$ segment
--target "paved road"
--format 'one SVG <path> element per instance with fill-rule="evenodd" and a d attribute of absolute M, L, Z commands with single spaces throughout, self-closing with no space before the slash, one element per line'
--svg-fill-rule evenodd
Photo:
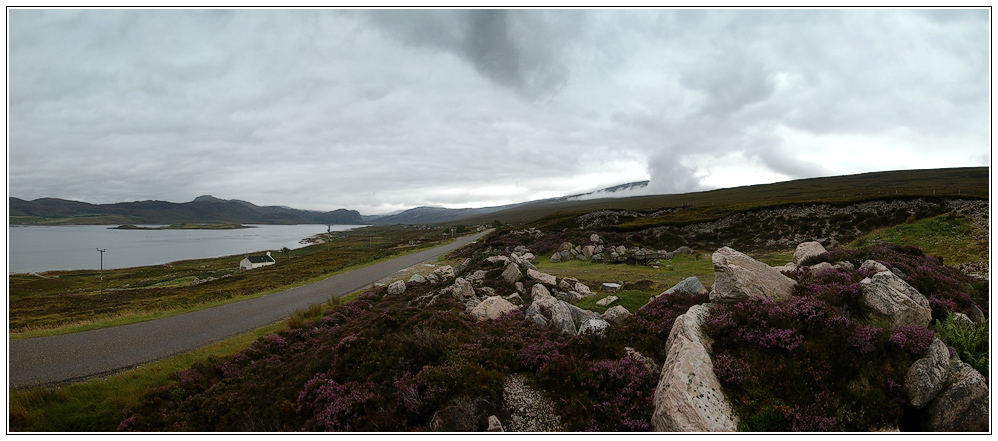
<path fill-rule="evenodd" d="M 19 387 L 40 384 L 64 383 L 118 371 L 192 350 L 210 343 L 243 333 L 286 318 L 293 312 L 354 292 L 410 266 L 434 260 L 441 255 L 478 239 L 486 233 L 460 238 L 454 243 L 415 253 L 327 278 L 321 281 L 256 298 L 160 319 L 127 325 L 62 335 L 9 341 L 8 362 L 8 385 Z"/>

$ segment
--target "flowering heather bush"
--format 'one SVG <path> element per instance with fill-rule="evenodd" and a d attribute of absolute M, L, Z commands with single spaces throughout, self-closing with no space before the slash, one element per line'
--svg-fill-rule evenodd
<path fill-rule="evenodd" d="M 898 269 L 905 275 L 904 280 L 915 288 L 928 299 L 932 308 L 932 317 L 936 320 L 943 320 L 951 312 L 959 312 L 969 314 L 971 306 L 976 305 L 983 311 L 988 311 L 989 301 L 987 286 L 955 268 L 942 265 L 935 257 L 927 256 L 918 248 L 887 243 L 855 250 L 838 249 L 805 260 L 802 264 L 811 265 L 822 262 L 850 261 L 858 268 L 865 260 L 875 260 L 884 264 L 888 267 Z"/>
<path fill-rule="evenodd" d="M 880 329 L 854 322 L 843 316 L 822 297 L 836 300 L 820 293 L 809 297 L 795 296 L 783 301 L 755 298 L 731 305 L 714 305 L 705 323 L 705 330 L 715 341 L 713 347 L 714 371 L 739 414 L 739 431 L 864 431 L 886 425 L 897 425 L 904 409 L 899 389 L 891 385 L 903 383 L 904 374 L 915 357 L 893 345 Z M 854 280 L 852 275 L 827 273 L 819 276 L 831 280 Z"/>
<path fill-rule="evenodd" d="M 324 374 L 319 374 L 306 383 L 303 390 L 299 393 L 297 401 L 297 412 L 315 416 L 305 424 L 305 430 L 346 431 L 351 430 L 352 425 L 359 425 L 363 424 L 362 416 L 366 413 L 365 406 L 372 405 L 376 402 L 375 397 L 375 389 L 371 383 L 358 383 L 352 382 L 341 385 Z"/>
<path fill-rule="evenodd" d="M 899 348 L 907 352 L 917 359 L 926 355 L 935 335 L 932 331 L 920 326 L 912 325 L 902 325 L 892 328 L 889 340 L 893 344 Z"/>

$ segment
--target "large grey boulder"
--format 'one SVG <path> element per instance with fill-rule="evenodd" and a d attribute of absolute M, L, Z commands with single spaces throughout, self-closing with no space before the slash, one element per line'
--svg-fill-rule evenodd
<path fill-rule="evenodd" d="M 564 242 L 559 246 L 558 250 L 561 251 L 566 251 L 571 249 L 575 247 L 574 246 L 573 244 L 569 242 Z"/>
<path fill-rule="evenodd" d="M 593 255 L 594 253 L 595 247 L 591 245 L 586 245 L 588 246 L 583 247 L 582 252 L 583 255 L 585 255 L 586 259 L 590 259 Z"/>
<path fill-rule="evenodd" d="M 818 242 L 813 241 L 801 243 L 797 246 L 793 256 L 792 262 L 796 265 L 801 265 L 804 260 L 811 257 L 817 256 L 828 251 Z"/>
<path fill-rule="evenodd" d="M 588 333 L 601 336 L 605 334 L 606 330 L 609 326 L 609 323 L 597 314 L 593 314 L 584 318 L 581 322 L 579 329 L 579 334 L 582 335 Z"/>
<path fill-rule="evenodd" d="M 413 274 L 413 275 L 408 281 L 408 282 L 416 284 L 421 284 L 426 282 L 427 280 L 426 278 L 419 274 Z"/>
<path fill-rule="evenodd" d="M 470 314 L 479 321 L 488 320 L 493 320 L 516 309 L 516 306 L 500 296 L 491 296 L 472 309 Z"/>
<path fill-rule="evenodd" d="M 406 282 L 399 280 L 392 283 L 388 286 L 387 291 L 388 295 L 396 295 L 401 294 L 405 291 L 406 287 Z"/>
<path fill-rule="evenodd" d="M 883 319 L 894 325 L 910 325 L 927 326 L 931 319 L 931 310 L 928 300 L 913 287 L 895 274 L 889 271 L 883 271 L 861 281 L 860 308 L 867 317 L 873 319 Z"/>
<path fill-rule="evenodd" d="M 540 302 L 544 304 L 552 302 L 556 300 L 545 286 L 541 284 L 534 284 L 531 288 L 531 298 L 533 303 L 537 303 Z"/>
<path fill-rule="evenodd" d="M 737 417 L 722 391 L 720 383 L 713 371 L 710 355 L 710 340 L 701 332 L 701 327 L 709 312 L 707 305 L 697 305 L 690 308 L 687 313 L 677 318 L 667 342 L 668 352 L 654 396 L 655 409 L 651 421 L 654 431 L 681 432 L 708 432 L 735 431 L 737 427 Z"/>
<path fill-rule="evenodd" d="M 556 277 L 533 269 L 527 268 L 527 276 L 536 282 L 544 284 L 548 286 L 553 287 L 557 286 Z"/>
<path fill-rule="evenodd" d="M 575 291 L 579 293 L 583 297 L 588 297 L 593 295 L 591 289 L 586 285 L 580 282 L 576 282 L 574 286 Z"/>
<path fill-rule="evenodd" d="M 796 282 L 785 276 L 777 270 L 742 253 L 727 247 L 719 248 L 712 256 L 712 261 L 715 274 L 715 282 L 710 297 L 711 302 L 735 303 L 753 297 L 762 297 L 778 299 L 785 299 L 791 296 Z"/>
<path fill-rule="evenodd" d="M 575 284 L 579 282 L 576 278 L 565 277 L 559 281 L 558 286 L 561 290 L 568 291 L 575 290 Z"/>
<path fill-rule="evenodd" d="M 618 292 L 621 288 L 621 284 L 612 282 L 606 282 L 601 285 L 601 290 L 606 293 L 614 293 Z"/>
<path fill-rule="evenodd" d="M 926 356 L 914 362 L 907 372 L 903 389 L 905 397 L 909 405 L 915 408 L 923 408 L 941 391 L 948 376 L 950 367 L 950 359 L 948 350 L 943 342 L 938 339 L 934 339 L 928 350 Z"/>
<path fill-rule="evenodd" d="M 459 277 L 456 278 L 452 289 L 455 295 L 456 296 L 460 296 L 459 298 L 473 297 L 475 293 L 472 283 L 463 278 Z"/>
<path fill-rule="evenodd" d="M 663 292 L 659 295 L 668 295 L 677 294 L 693 295 L 706 293 L 707 290 L 696 276 L 692 276 L 685 279 L 674 286 Z"/>
<path fill-rule="evenodd" d="M 577 329 L 573 320 L 572 315 L 567 303 L 555 300 L 555 301 L 550 308 L 552 317 L 551 322 L 551 326 L 563 333 L 566 333 L 573 336 L 578 334 Z"/>
<path fill-rule="evenodd" d="M 525 312 L 525 319 L 531 321 L 538 324 L 542 326 L 548 326 L 548 321 L 543 316 L 540 311 L 539 304 L 536 302 L 530 305 Z"/>
<path fill-rule="evenodd" d="M 933 401 L 925 407 L 923 423 L 925 430 L 946 432 L 957 431 L 988 432 L 989 428 L 989 388 L 986 379 L 968 364 L 953 358 L 951 362 L 949 375 L 942 389 Z"/>
<path fill-rule="evenodd" d="M 434 270 L 434 274 L 441 279 L 454 278 L 455 276 L 454 268 L 450 265 L 446 265 L 438 268 Z"/>
<path fill-rule="evenodd" d="M 827 262 L 822 262 L 811 266 L 810 267 L 811 272 L 816 274 L 821 273 L 830 269 L 834 268 L 833 265 Z"/>
<path fill-rule="evenodd" d="M 550 262 L 555 263 L 559 263 L 562 261 L 560 252 L 554 252 L 550 259 Z"/>
<path fill-rule="evenodd" d="M 486 258 L 486 262 L 487 261 L 494 264 L 499 263 L 504 265 L 509 262 L 509 261 L 508 257 L 504 256 L 491 256 Z"/>
<path fill-rule="evenodd" d="M 515 283 L 520 280 L 523 276 L 518 266 L 515 264 L 509 263 L 506 267 L 501 276 L 506 282 L 511 284 Z"/>
<path fill-rule="evenodd" d="M 627 309 L 620 305 L 616 305 L 606 310 L 602 315 L 605 320 L 614 324 L 620 325 L 628 317 L 632 315 Z"/>

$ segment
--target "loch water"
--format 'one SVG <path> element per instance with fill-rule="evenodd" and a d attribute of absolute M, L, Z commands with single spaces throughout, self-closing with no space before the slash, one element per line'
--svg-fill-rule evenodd
<path fill-rule="evenodd" d="M 9 225 L 7 237 L 7 274 L 38 272 L 57 270 L 100 269 L 103 253 L 103 268 L 107 269 L 154 265 L 184 260 L 276 251 L 284 247 L 292 249 L 303 247 L 302 240 L 327 231 L 327 225 L 306 224 L 302 225 L 247 225 L 253 228 L 225 230 L 127 230 L 109 229 L 109 225 L 30 226 Z M 360 227 L 356 225 L 332 225 L 332 231 L 343 231 Z M 153 227 L 158 225 L 141 225 Z"/>

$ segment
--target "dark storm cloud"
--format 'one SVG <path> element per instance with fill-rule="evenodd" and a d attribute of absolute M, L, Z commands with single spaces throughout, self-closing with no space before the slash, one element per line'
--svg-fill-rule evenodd
<path fill-rule="evenodd" d="M 563 21 L 571 21 L 576 14 L 569 11 L 559 18 L 549 12 L 519 11 L 483 9 L 475 10 L 429 11 L 424 10 L 406 11 L 370 11 L 366 17 L 405 44 L 422 45 L 447 51 L 467 61 L 481 74 L 499 86 L 506 87 L 532 98 L 551 93 L 565 84 L 568 77 L 567 68 L 561 62 L 559 48 L 569 36 Z"/>

